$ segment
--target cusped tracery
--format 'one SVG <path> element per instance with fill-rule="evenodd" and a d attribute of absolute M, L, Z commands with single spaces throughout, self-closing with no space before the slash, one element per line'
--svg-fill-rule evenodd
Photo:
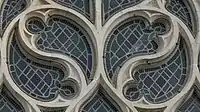
<path fill-rule="evenodd" d="M 89 20 L 94 21 L 94 0 L 52 0 L 55 2 L 61 5 L 74 9 L 81 13 L 89 19 Z"/>
<path fill-rule="evenodd" d="M 27 27 L 28 31 L 34 34 L 37 33 L 41 33 L 41 31 L 43 31 L 45 27 L 45 25 L 41 19 L 39 18 L 33 18 L 35 19 L 30 19 L 27 23 Z"/>
<path fill-rule="evenodd" d="M 167 0 L 166 7 L 167 10 L 182 20 L 188 27 L 192 32 L 193 33 L 195 33 L 195 23 L 194 23 L 196 19 L 195 20 L 194 11 L 193 12 L 192 8 L 189 1 L 187 0 Z"/>
<path fill-rule="evenodd" d="M 104 17 L 103 15 L 103 20 L 104 20 L 106 21 L 116 13 L 124 9 L 129 7 L 134 6 L 142 2 L 144 0 L 103 0 L 103 10 L 104 8 L 103 13 Z"/>
<path fill-rule="evenodd" d="M 4 31 L 8 25 L 12 20 L 13 19 L 23 11 L 24 11 L 27 5 L 27 1 L 25 0 L 1 0 L 3 1 L 2 4 L 0 12 L 0 33 L 1 37 Z"/>
<path fill-rule="evenodd" d="M 31 57 L 22 47 L 19 43 L 18 39 L 21 38 L 16 34 L 14 34 L 10 44 L 9 45 L 9 50 L 8 65 L 10 73 L 10 74 L 16 85 L 24 92 L 28 95 L 38 100 L 47 101 L 54 100 L 59 92 L 64 98 L 69 98 L 75 96 L 77 92 L 76 86 L 77 86 L 75 82 L 71 82 L 67 79 L 63 80 L 64 78 L 68 76 L 67 71 L 60 68 L 64 68 L 61 65 L 57 66 L 52 66 L 53 64 L 51 61 L 43 60 L 35 58 L 35 62 L 33 56 Z M 69 83 L 71 84 L 66 84 Z"/>
<path fill-rule="evenodd" d="M 108 38 L 106 45 L 104 57 L 105 58 L 104 60 L 106 72 L 111 81 L 115 80 L 117 73 L 117 72 L 124 63 L 125 62 L 129 59 L 136 56 L 143 55 L 155 54 L 159 46 L 158 34 L 162 34 L 166 32 L 167 30 L 166 26 L 160 22 L 156 22 L 151 26 L 147 24 L 148 22 L 147 20 L 140 17 L 137 18 L 132 20 L 128 20 L 115 29 L 111 33 Z"/>
<path fill-rule="evenodd" d="M 154 63 L 156 64 L 151 64 L 148 66 L 156 66 L 154 67 L 148 67 L 144 69 L 144 65 L 141 65 L 142 68 L 139 69 L 133 73 L 133 84 L 127 84 L 124 89 L 124 95 L 128 100 L 135 101 L 139 100 L 143 95 L 149 102 L 154 103 L 159 103 L 164 102 L 170 99 L 175 95 L 179 93 L 185 85 L 188 78 L 189 69 L 188 67 L 189 61 L 187 55 L 187 49 L 185 43 L 183 39 L 181 39 L 173 53 L 170 55 L 168 60 L 158 66 L 160 64 Z"/>
<path fill-rule="evenodd" d="M 25 110 L 21 103 L 18 101 L 16 99 L 11 93 L 11 91 L 10 93 L 4 84 L 2 88 L 1 87 L 0 100 L 0 105 L 1 103 L 0 107 L 0 111 L 3 112 L 25 112 Z"/>
<path fill-rule="evenodd" d="M 200 111 L 199 88 L 192 88 L 199 83 L 199 75 L 197 60 L 199 41 L 198 37 L 194 38 L 198 33 L 198 14 L 195 8 L 200 6 L 198 2 L 192 3 L 196 0 L 4 0 L 1 2 L 0 17 L 0 36 L 1 54 L 0 88 L 0 112 L 57 112 L 71 112 L 75 111 L 82 112 L 159 112 L 167 111 L 186 112 Z M 14 94 L 8 91 L 7 84 L 10 88 Z M 185 30 L 191 31 L 191 33 Z"/>
<path fill-rule="evenodd" d="M 56 53 L 60 53 L 68 56 L 75 60 L 81 67 L 83 71 L 88 82 L 90 82 L 93 77 L 92 75 L 94 67 L 93 68 L 94 62 L 94 53 L 92 43 L 91 43 L 89 35 L 80 27 L 74 22 L 71 20 L 61 16 L 51 16 L 46 23 L 42 22 L 39 18 L 31 18 L 27 23 L 27 29 L 34 34 L 35 34 L 39 35 L 36 41 L 36 44 L 37 48 L 46 52 Z"/>
<path fill-rule="evenodd" d="M 200 110 L 200 99 L 198 90 L 193 90 L 193 94 L 192 92 L 191 96 L 187 97 L 189 98 L 185 100 L 176 111 L 177 112 L 199 112 Z"/>

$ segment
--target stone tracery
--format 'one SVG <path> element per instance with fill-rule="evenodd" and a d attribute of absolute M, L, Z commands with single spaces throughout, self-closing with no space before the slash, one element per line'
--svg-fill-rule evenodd
<path fill-rule="evenodd" d="M 94 52 L 92 47 L 91 42 L 88 41 L 89 36 L 80 28 L 74 24 L 73 25 L 73 21 L 72 21 L 60 16 L 51 16 L 46 24 L 36 19 L 37 20 L 30 20 L 28 23 L 28 27 L 27 27 L 29 31 L 35 34 L 39 33 L 39 37 L 36 41 L 36 46 L 41 50 L 43 50 L 47 52 L 55 52 L 62 53 L 72 58 L 77 61 L 82 68 L 83 71 L 87 80 L 90 81 L 92 78 L 91 73 L 92 75 L 93 65 L 94 65 L 93 58 Z"/>
<path fill-rule="evenodd" d="M 86 103 L 81 111 L 84 112 L 91 112 L 89 111 L 95 112 L 99 112 L 97 111 L 102 112 L 121 112 L 121 110 L 119 106 L 115 104 L 117 103 L 111 100 L 110 102 L 109 98 L 106 97 L 109 97 L 105 91 L 102 87 L 99 87 L 99 90 L 95 94 L 90 101 Z"/>
<path fill-rule="evenodd" d="M 85 16 L 92 21 L 95 21 L 93 20 L 94 18 L 94 5 L 93 7 L 94 3 L 93 3 L 94 1 L 92 0 L 52 0 L 55 1 L 57 3 L 62 5 L 76 10 L 81 13 Z"/>
<path fill-rule="evenodd" d="M 1 28 L 1 34 L 3 38 L 1 43 L 2 45 L 2 74 L 3 80 L 7 85 L 12 84 L 11 89 L 22 95 L 30 109 L 34 111 L 64 111 L 68 112 L 79 111 L 89 111 L 94 112 L 98 111 L 109 112 L 118 112 L 141 111 L 146 110 L 153 111 L 157 110 L 168 111 L 175 108 L 179 111 L 186 109 L 191 112 L 199 108 L 199 101 L 195 94 L 187 96 L 183 92 L 188 92 L 194 83 L 198 85 L 198 77 L 194 71 L 195 65 L 193 59 L 196 56 L 192 53 L 197 51 L 192 47 L 196 46 L 195 39 L 183 30 L 189 30 L 195 33 L 199 25 L 193 24 L 197 21 L 194 16 L 194 11 L 190 2 L 183 2 L 180 0 L 170 0 L 166 2 L 155 0 L 101 0 L 101 2 L 96 0 L 32 0 L 28 1 L 14 0 L 9 4 L 10 0 L 3 0 L 1 8 Z M 166 14 L 165 9 L 176 16 L 188 26 L 188 29 L 182 28 L 182 24 L 172 17 Z M 169 104 L 181 101 L 180 98 L 184 98 L 189 99 L 180 105 L 173 106 Z M 86 17 L 86 19 L 76 16 L 79 12 Z M 30 2 L 30 9 L 25 10 L 28 6 L 29 1 Z M 23 111 L 23 106 L 19 104 L 19 108 Z M 187 107 L 185 106 L 188 102 L 192 104 Z M 157 7 L 151 4 L 157 2 Z M 15 18 L 19 13 L 21 18 Z M 74 10 L 75 12 L 66 9 L 68 8 Z M 42 7 L 33 8 L 38 5 Z M 55 8 L 58 12 L 52 11 Z M 156 62 L 150 63 L 153 59 Z M 85 96 L 92 96 L 86 99 Z M 62 9 L 62 14 L 58 11 Z M 8 32 L 4 34 L 6 28 Z M 19 21 L 14 23 L 12 20 Z M 150 107 L 146 108 L 147 103 Z M 61 7 L 61 5 L 67 7 L 67 8 Z M 88 18 L 91 22 L 87 22 Z M 118 79 L 121 75 L 122 79 Z M 197 83 L 194 81 L 196 77 Z M 165 6 L 163 11 L 162 6 Z M 99 11 L 102 14 L 98 15 Z"/>
<path fill-rule="evenodd" d="M 5 86 L 6 85 L 3 85 L 0 95 L 0 105 L 1 103 L 0 110 L 2 112 L 25 112 L 25 110 L 21 104 L 20 105 L 20 101 L 19 103 L 8 90 Z"/>
<path fill-rule="evenodd" d="M 107 20 L 111 17 L 116 13 L 124 9 L 129 7 L 134 6 L 142 2 L 144 0 L 103 0 L 103 5 L 104 11 L 103 16 L 104 14 L 104 20 Z"/>
<path fill-rule="evenodd" d="M 188 2 L 190 1 L 184 0 L 186 1 L 178 0 L 167 0 L 166 7 L 167 10 L 178 17 L 179 18 L 186 24 L 193 33 L 195 33 L 195 25 L 194 21 L 195 21 L 194 11 L 192 9 L 192 5 Z"/>
<path fill-rule="evenodd" d="M 164 102 L 164 101 L 168 100 L 180 92 L 185 85 L 185 83 L 187 80 L 189 71 L 188 67 L 189 63 L 187 59 L 187 52 L 184 41 L 183 38 L 177 47 L 174 52 L 170 57 L 168 61 L 159 66 L 158 65 L 159 64 L 155 64 L 156 66 L 153 68 L 143 68 L 138 70 L 134 72 L 133 77 L 135 85 L 127 87 L 126 86 L 126 91 L 124 91 L 125 97 L 130 100 L 134 101 L 140 99 L 144 94 L 144 96 L 149 102 L 156 103 Z"/>
<path fill-rule="evenodd" d="M 112 80 L 117 80 L 113 78 L 115 74 L 117 74 L 116 70 L 122 66 L 124 62 L 133 57 L 141 55 L 154 54 L 157 50 L 159 46 L 158 38 L 157 34 L 161 34 L 163 33 L 167 30 L 164 24 L 158 23 L 154 23 L 151 27 L 153 28 L 148 27 L 148 25 L 144 23 L 148 22 L 147 20 L 143 20 L 140 16 L 139 18 L 135 17 L 133 18 L 138 18 L 129 22 L 127 19 L 126 23 L 125 23 L 121 25 L 112 32 L 108 38 L 108 43 L 106 43 L 105 56 L 105 68 L 107 72 L 108 77 Z"/>
<path fill-rule="evenodd" d="M 11 21 L 13 19 L 22 12 L 26 8 L 27 4 L 26 0 L 2 0 L 4 1 L 0 11 L 1 15 L 0 18 L 1 16 L 0 20 L 1 24 L 0 25 L 0 31 L 1 33 L 0 32 L 1 36 L 8 25 Z"/>
<path fill-rule="evenodd" d="M 195 112 L 196 110 L 196 112 L 200 111 L 200 106 L 199 95 L 198 90 L 193 90 L 193 92 L 191 96 L 185 101 L 184 101 L 183 105 L 182 103 L 180 107 L 179 107 L 177 112 L 187 112 L 187 111 L 191 112 Z"/>
<path fill-rule="evenodd" d="M 10 46 L 9 57 L 9 68 L 11 72 L 11 75 L 16 84 L 26 93 L 32 97 L 39 100 L 48 101 L 54 99 L 57 95 L 58 91 L 63 95 L 67 97 L 68 96 L 76 94 L 75 92 L 76 92 L 75 88 L 71 87 L 71 88 L 63 86 L 63 78 L 67 76 L 66 71 L 64 73 L 62 69 L 53 66 L 44 65 L 40 62 L 41 63 L 38 63 L 30 58 L 26 58 L 28 57 L 28 55 L 24 55 L 17 40 L 17 35 L 15 34 L 13 38 Z M 44 63 L 52 63 L 50 62 L 44 61 L 46 62 Z"/>

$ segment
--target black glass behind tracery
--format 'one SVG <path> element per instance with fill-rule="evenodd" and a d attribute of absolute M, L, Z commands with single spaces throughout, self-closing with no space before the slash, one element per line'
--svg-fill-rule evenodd
<path fill-rule="evenodd" d="M 166 26 L 162 23 L 158 22 L 155 22 L 151 27 L 145 23 L 148 23 L 146 19 L 142 19 L 142 17 L 140 17 L 132 20 L 128 20 L 121 24 L 111 32 L 107 39 L 106 46 L 104 50 L 104 59 L 105 67 L 108 78 L 112 81 L 114 81 L 121 66 L 129 59 L 136 56 L 143 55 L 155 54 L 159 44 L 158 41 L 158 35 L 161 34 L 165 33 L 167 30 Z"/>
<path fill-rule="evenodd" d="M 0 12 L 0 36 L 4 35 L 3 34 L 3 33 L 10 22 L 18 15 L 23 11 L 25 10 L 27 4 L 26 0 L 2 0 L 2 5 L 0 7 L 1 7 Z"/>
<path fill-rule="evenodd" d="M 28 30 L 33 33 L 37 35 L 39 35 L 36 41 L 36 45 L 39 49 L 44 51 L 47 52 L 56 53 L 60 53 L 68 56 L 75 60 L 80 66 L 81 67 L 86 78 L 89 83 L 92 80 L 93 76 L 92 77 L 93 73 L 94 66 L 93 68 L 94 62 L 94 53 L 92 43 L 89 36 L 81 27 L 71 20 L 67 19 L 66 17 L 60 16 L 52 16 L 48 19 L 47 23 L 43 23 L 40 19 L 34 18 L 32 18 L 28 21 L 27 26 Z"/>

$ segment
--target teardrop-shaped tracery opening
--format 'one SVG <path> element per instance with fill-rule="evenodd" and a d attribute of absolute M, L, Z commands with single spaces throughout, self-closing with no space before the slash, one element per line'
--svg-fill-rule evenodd
<path fill-rule="evenodd" d="M 8 51 L 8 66 L 11 77 L 17 86 L 24 92 L 28 95 L 35 99 L 42 101 L 49 101 L 54 100 L 57 96 L 59 94 L 64 98 L 70 99 L 74 97 L 77 94 L 78 90 L 78 86 L 75 81 L 71 82 L 68 78 L 67 79 L 68 73 L 67 71 L 63 65 L 55 62 L 54 65 L 51 60 L 46 60 L 39 58 L 36 57 L 30 54 L 22 46 L 19 42 L 19 38 L 21 38 L 15 30 L 13 36 L 11 40 L 11 42 L 8 46 L 9 50 Z"/>
<path fill-rule="evenodd" d="M 128 100 L 132 101 L 136 101 L 140 99 L 143 95 L 149 103 L 150 102 L 156 104 L 160 103 L 165 102 L 172 98 L 176 95 L 180 93 L 186 84 L 188 80 L 190 71 L 190 61 L 188 53 L 187 45 L 185 41 L 181 35 L 179 36 L 180 40 L 176 46 L 176 47 L 171 55 L 161 62 L 151 63 L 146 63 L 149 65 L 140 65 L 134 72 L 133 78 L 134 80 L 133 84 L 127 84 L 124 88 L 124 95 Z"/>
<path fill-rule="evenodd" d="M 95 54 L 93 45 L 89 35 L 83 28 L 74 21 L 70 19 L 63 16 L 53 15 L 49 18 L 48 18 L 47 22 L 43 22 L 39 19 L 37 18 L 30 18 L 27 22 L 27 28 L 31 33 L 40 35 L 37 37 L 36 42 L 36 47 L 40 50 L 51 53 L 55 53 L 62 54 L 68 56 L 77 62 L 80 66 L 86 78 L 86 81 L 89 83 L 93 78 L 94 71 L 95 67 L 94 68 L 95 63 L 94 54 Z"/>

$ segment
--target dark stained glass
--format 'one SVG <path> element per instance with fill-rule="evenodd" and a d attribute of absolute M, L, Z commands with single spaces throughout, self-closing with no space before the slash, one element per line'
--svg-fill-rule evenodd
<path fill-rule="evenodd" d="M 49 66 L 53 64 L 49 61 L 42 60 L 34 61 L 33 60 L 34 58 L 30 56 L 26 52 L 26 56 L 24 53 L 25 51 L 26 50 L 22 51 L 22 48 L 17 41 L 17 37 L 13 37 L 13 38 L 10 45 L 9 54 L 9 63 L 8 63 L 11 76 L 14 81 L 21 90 L 30 96 L 36 99 L 44 101 L 49 101 L 54 99 L 57 96 L 58 90 L 63 97 L 74 96 L 76 91 L 74 90 L 74 86 L 69 89 L 65 87 L 68 85 L 69 81 L 65 80 L 62 79 L 68 75 L 69 74 L 65 74 L 62 69 L 58 68 L 60 66 L 54 67 L 56 66 Z M 67 92 L 69 94 L 64 94 Z M 46 63 L 46 65 L 43 64 Z M 16 36 L 18 35 L 13 35 Z M 76 84 L 71 84 L 74 85 Z"/>
<path fill-rule="evenodd" d="M 185 85 L 186 82 L 188 78 L 188 73 L 189 73 L 187 56 L 185 44 L 184 40 L 181 40 L 179 44 L 175 50 L 173 54 L 171 54 L 168 60 L 159 66 L 156 63 L 149 66 L 156 66 L 152 68 L 151 67 L 147 68 L 143 67 L 142 68 L 138 70 L 133 74 L 134 84 L 130 85 L 130 84 L 125 87 L 124 96 L 128 99 L 132 101 L 134 101 L 139 100 L 143 95 L 149 102 L 154 103 L 160 103 L 168 100 L 180 92 Z"/>
<path fill-rule="evenodd" d="M 178 108 L 177 112 L 200 112 L 200 98 L 198 93 L 194 92 L 191 96 L 191 97 L 186 100 L 183 104 L 181 104 L 180 108 Z"/>
<path fill-rule="evenodd" d="M 45 26 L 42 20 L 38 18 L 34 18 L 36 19 L 32 19 L 28 21 L 27 28 L 31 33 L 39 33 L 44 30 Z"/>
<path fill-rule="evenodd" d="M 138 112 L 164 112 L 164 111 L 166 107 L 162 108 L 148 109 L 147 109 L 136 107 L 137 111 Z"/>
<path fill-rule="evenodd" d="M 47 22 L 45 25 L 43 22 L 41 26 L 39 20 L 34 18 L 28 22 L 28 29 L 29 31 L 39 35 L 36 41 L 36 44 L 39 49 L 48 52 L 55 52 L 64 54 L 70 57 L 76 61 L 79 64 L 83 71 L 87 79 L 89 82 L 92 78 L 91 73 L 92 75 L 93 65 L 93 51 L 91 43 L 89 40 L 90 36 L 73 22 L 64 17 L 58 16 L 52 16 Z M 34 30 L 33 27 L 37 27 Z"/>
<path fill-rule="evenodd" d="M 194 26 L 193 19 L 196 17 L 194 17 L 192 8 L 190 4 L 187 0 L 167 0 L 166 7 L 167 10 L 182 20 L 189 28 L 194 34 L 195 31 L 193 30 L 195 30 L 193 26 Z"/>
<path fill-rule="evenodd" d="M 41 112 L 66 112 L 66 107 L 42 107 L 40 108 Z"/>
<path fill-rule="evenodd" d="M 158 34 L 162 34 L 166 32 L 166 28 L 163 23 L 156 22 L 150 27 L 145 24 L 146 20 L 140 19 L 133 19 L 135 20 L 128 21 L 115 29 L 113 31 L 109 36 L 106 45 L 104 57 L 105 67 L 108 76 L 111 80 L 115 80 L 117 72 L 123 64 L 126 61 L 131 58 L 135 56 L 142 55 L 146 55 L 155 53 L 158 47 Z"/>
<path fill-rule="evenodd" d="M 24 10 L 25 10 L 26 6 L 27 5 L 26 0 L 3 0 L 0 12 L 0 35 L 2 36 L 4 31 L 8 25 L 12 20 L 13 19 L 18 15 Z"/>
<path fill-rule="evenodd" d="M 24 108 L 23 107 L 20 103 L 20 102 L 17 101 L 16 98 L 13 97 L 13 96 L 3 84 L 3 87 L 0 94 L 0 112 L 25 112 Z"/>
<path fill-rule="evenodd" d="M 93 17 L 91 16 L 94 16 L 93 11 L 95 10 L 93 4 L 94 6 L 93 0 L 52 0 L 55 1 L 57 3 L 62 5 L 73 9 L 76 10 L 84 15 L 89 19 L 91 20 Z"/>
<path fill-rule="evenodd" d="M 103 0 L 103 7 L 104 11 L 103 16 L 104 14 L 104 20 L 107 20 L 111 17 L 116 13 L 128 7 L 130 7 L 138 4 L 142 2 L 144 0 Z"/>

